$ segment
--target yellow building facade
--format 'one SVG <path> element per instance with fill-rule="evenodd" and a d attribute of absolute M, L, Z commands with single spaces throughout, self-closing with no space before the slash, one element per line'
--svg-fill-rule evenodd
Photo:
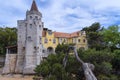
<path fill-rule="evenodd" d="M 87 42 L 86 35 L 85 31 L 79 31 L 72 33 L 68 33 L 58 32 L 54 32 L 51 30 L 49 30 L 46 28 L 45 27 L 42 33 L 42 43 L 44 48 L 48 50 L 53 49 L 55 51 L 56 48 L 58 44 L 63 44 L 61 43 L 68 44 L 75 44 L 75 45 L 77 49 L 81 48 L 86 49 L 88 48 Z"/>

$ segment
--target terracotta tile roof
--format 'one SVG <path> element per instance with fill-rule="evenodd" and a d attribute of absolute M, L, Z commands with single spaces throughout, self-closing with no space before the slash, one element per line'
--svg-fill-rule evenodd
<path fill-rule="evenodd" d="M 38 10 L 35 0 L 33 0 L 33 1 L 30 11 L 38 11 Z"/>
<path fill-rule="evenodd" d="M 79 36 L 79 32 L 81 31 L 76 31 L 78 32 L 74 32 L 69 35 L 72 37 L 78 37 Z"/>
<path fill-rule="evenodd" d="M 57 32 L 52 32 L 54 33 L 54 37 L 59 38 L 67 38 L 78 37 L 79 36 L 79 32 L 81 31 L 76 31 L 78 32 L 69 33 Z M 46 35 L 47 30 L 43 30 L 42 35 L 42 37 L 45 37 Z"/>
<path fill-rule="evenodd" d="M 58 32 L 54 32 L 54 36 L 56 37 L 69 38 L 74 37 L 78 37 L 79 35 L 79 31 L 72 33 L 68 33 Z"/>
<path fill-rule="evenodd" d="M 68 33 L 56 32 L 54 32 L 54 36 L 57 37 L 65 38 L 69 38 L 70 36 L 70 34 Z"/>

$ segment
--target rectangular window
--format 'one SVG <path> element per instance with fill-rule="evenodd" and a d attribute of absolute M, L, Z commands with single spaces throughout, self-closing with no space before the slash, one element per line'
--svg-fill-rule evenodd
<path fill-rule="evenodd" d="M 38 16 L 35 16 L 35 19 L 38 19 Z"/>
<path fill-rule="evenodd" d="M 27 40 L 30 41 L 32 40 L 30 35 L 29 37 L 28 35 Z"/>
<path fill-rule="evenodd" d="M 45 50 L 42 50 L 42 53 L 45 53 Z"/>
<path fill-rule="evenodd" d="M 39 29 L 41 29 L 41 25 L 39 25 Z"/>
<path fill-rule="evenodd" d="M 32 28 L 32 24 L 30 24 L 30 28 Z"/>
<path fill-rule="evenodd" d="M 47 37 L 46 39 L 45 37 L 44 43 L 47 43 L 48 41 Z"/>
<path fill-rule="evenodd" d="M 53 39 L 53 43 L 55 44 L 56 43 L 56 39 Z"/>
<path fill-rule="evenodd" d="M 41 44 L 42 39 L 43 38 L 39 37 L 39 43 Z"/>
<path fill-rule="evenodd" d="M 83 40 L 84 44 L 86 41 L 84 38 Z"/>
<path fill-rule="evenodd" d="M 32 16 L 30 16 L 30 19 L 32 19 Z"/>
<path fill-rule="evenodd" d="M 79 38 L 78 40 L 79 44 L 81 40 Z"/>

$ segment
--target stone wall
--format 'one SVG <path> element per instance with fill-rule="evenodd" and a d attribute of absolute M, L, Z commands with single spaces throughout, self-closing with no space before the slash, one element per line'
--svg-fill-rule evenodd
<path fill-rule="evenodd" d="M 4 66 L 5 60 L 5 56 L 0 56 L 0 68 Z"/>
<path fill-rule="evenodd" d="M 5 64 L 3 70 L 3 74 L 15 73 L 16 62 L 17 58 L 17 54 L 6 54 Z"/>

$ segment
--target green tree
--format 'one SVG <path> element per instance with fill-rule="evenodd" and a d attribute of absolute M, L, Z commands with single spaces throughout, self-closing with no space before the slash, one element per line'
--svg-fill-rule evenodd
<path fill-rule="evenodd" d="M 65 57 L 65 53 L 61 52 L 60 54 L 50 54 L 47 58 L 47 59 L 43 61 L 40 65 L 37 66 L 35 72 L 37 72 L 38 75 L 42 75 L 45 79 L 46 80 L 85 80 L 84 72 L 81 65 L 76 59 L 74 55 L 70 55 L 69 54 L 68 59 L 65 69 L 63 66 L 63 58 Z M 99 50 L 99 51 L 95 49 L 82 50 L 80 49 L 79 48 L 78 53 L 79 57 L 85 62 L 94 64 L 95 66 L 94 72 L 98 80 L 119 80 L 118 76 L 117 75 L 113 73 L 113 69 L 118 69 L 119 71 L 119 56 L 118 58 L 117 56 L 119 52 L 120 51 L 115 51 L 114 54 L 108 49 L 103 50 Z M 117 57 L 116 60 L 115 59 L 115 54 L 117 54 L 116 57 Z M 66 47 L 63 45 L 61 45 L 61 47 Z M 117 63 L 118 65 L 116 65 Z"/>
<path fill-rule="evenodd" d="M 111 26 L 109 27 L 107 28 L 109 29 L 104 29 L 102 32 L 103 37 L 104 35 L 104 40 L 107 46 L 111 48 L 112 49 L 117 48 L 117 45 L 120 45 L 120 31 L 119 33 L 120 26 Z"/>
<path fill-rule="evenodd" d="M 120 73 L 120 50 L 115 50 L 114 53 L 114 57 L 112 61 L 113 68 L 115 72 L 115 73 L 119 75 L 118 73 Z"/>
<path fill-rule="evenodd" d="M 4 48 L 8 46 L 16 45 L 17 41 L 17 29 L 15 28 L 10 28 L 6 27 L 4 28 L 0 27 L 0 54 L 5 54 L 6 49 Z"/>
<path fill-rule="evenodd" d="M 76 44 L 67 44 L 61 43 L 63 44 L 58 44 L 55 50 L 55 51 L 58 55 L 60 53 L 64 53 L 68 52 L 68 47 Z"/>
<path fill-rule="evenodd" d="M 100 25 L 100 23 L 96 22 L 97 23 L 93 23 L 91 26 L 83 28 L 83 29 L 81 30 L 86 31 L 88 43 L 89 48 L 94 48 L 98 50 L 102 49 L 106 46 L 103 44 L 103 36 L 99 33 L 103 30 L 102 29 Z"/>

